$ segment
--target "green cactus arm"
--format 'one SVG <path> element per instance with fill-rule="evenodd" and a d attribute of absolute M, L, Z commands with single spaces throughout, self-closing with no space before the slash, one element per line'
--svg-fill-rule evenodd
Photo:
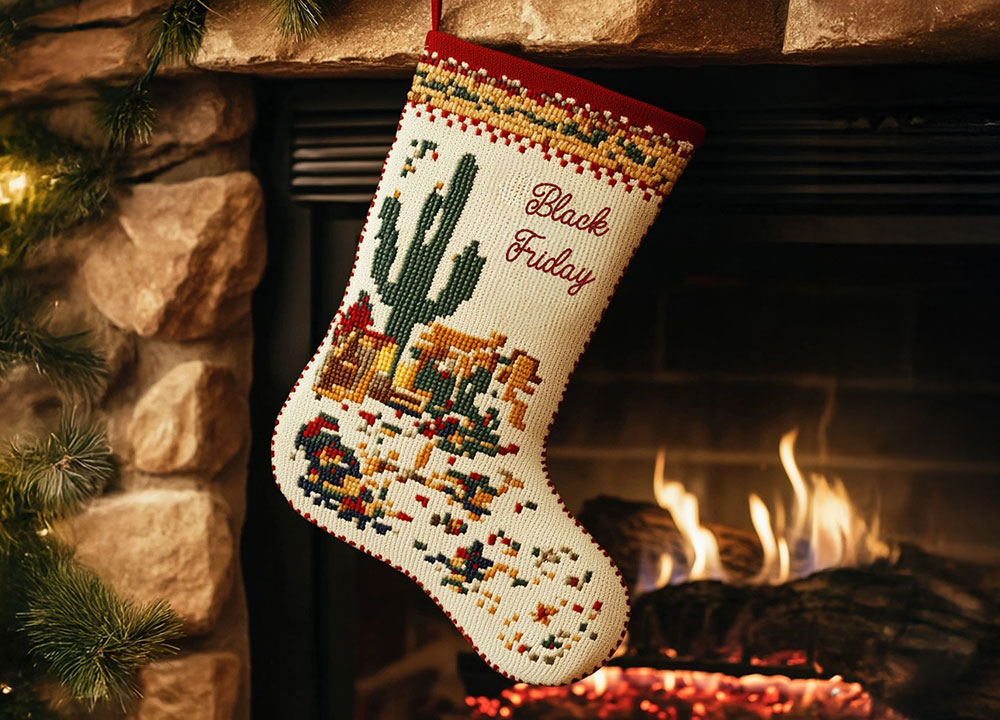
<path fill-rule="evenodd" d="M 453 314 L 459 305 L 471 297 L 486 260 L 478 254 L 478 243 L 473 242 L 455 259 L 445 287 L 434 301 L 428 297 L 435 276 L 466 205 L 479 169 L 472 154 L 466 154 L 461 157 L 444 193 L 441 182 L 427 196 L 421 209 L 412 239 L 408 246 L 395 282 L 389 284 L 388 277 L 397 253 L 398 234 L 396 224 L 400 211 L 400 201 L 384 201 L 380 216 L 384 222 L 379 232 L 380 242 L 376 252 L 377 270 L 373 269 L 373 276 L 385 303 L 392 307 L 383 332 L 395 340 L 399 346 L 391 368 L 393 372 L 416 324 Z M 426 240 L 433 227 L 433 237 Z"/>
<path fill-rule="evenodd" d="M 471 298 L 487 258 L 478 254 L 479 245 L 478 241 L 472 241 L 454 261 L 452 269 L 444 288 L 429 309 L 433 313 L 433 317 L 447 317 L 453 314 L 462 303 Z"/>
<path fill-rule="evenodd" d="M 444 201 L 440 193 L 435 189 L 428 196 L 421 210 L 414 236 L 414 240 L 410 245 L 409 252 L 420 251 L 423 249 L 427 233 L 434 221 Z"/>
<path fill-rule="evenodd" d="M 450 240 L 470 194 L 479 168 L 472 154 L 465 154 L 461 158 L 454 174 L 451 179 L 444 205 L 440 223 L 431 243 L 440 258 Z"/>
<path fill-rule="evenodd" d="M 389 282 L 389 273 L 397 255 L 399 233 L 397 227 L 397 222 L 401 209 L 401 204 L 397 197 L 389 196 L 383 201 L 378 217 L 382 222 L 375 237 L 379 241 L 374 254 L 372 269 L 372 276 L 378 290 L 384 301 L 388 304 L 392 304 L 395 300 L 398 284 Z"/>

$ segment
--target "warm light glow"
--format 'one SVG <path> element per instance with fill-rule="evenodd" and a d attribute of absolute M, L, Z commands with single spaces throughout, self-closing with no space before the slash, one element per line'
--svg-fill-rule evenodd
<path fill-rule="evenodd" d="M 26 174 L 22 172 L 22 173 L 16 175 L 7 181 L 7 185 L 8 189 L 12 194 L 20 192 L 26 189 L 28 184 Z"/>
<path fill-rule="evenodd" d="M 29 182 L 28 175 L 22 171 L 0 171 L 0 205 L 18 202 L 23 198 L 29 186 Z"/>
<path fill-rule="evenodd" d="M 607 677 L 605 668 L 601 668 L 588 678 L 592 682 L 593 692 L 598 696 L 604 693 L 607 687 Z"/>
<path fill-rule="evenodd" d="M 674 564 L 672 556 L 667 553 L 662 553 L 659 558 L 659 564 L 656 582 L 655 583 L 656 588 L 662 587 L 670 583 L 674 568 Z"/>
<path fill-rule="evenodd" d="M 588 678 L 568 686 L 517 686 L 503 691 L 499 698 L 475 697 L 465 699 L 476 717 L 570 717 L 635 718 L 645 715 L 666 720 L 691 717 L 724 720 L 735 717 L 770 718 L 795 713 L 795 717 L 836 717 L 845 720 L 868 720 L 877 716 L 878 710 L 872 698 L 859 684 L 847 682 L 836 676 L 829 679 L 792 679 L 782 676 L 751 675 L 735 677 L 719 673 L 659 670 L 644 667 L 624 669 L 616 667 L 606 667 Z"/>
<path fill-rule="evenodd" d="M 757 493 L 749 495 L 750 519 L 762 548 L 763 560 L 761 570 L 748 582 L 778 584 L 833 567 L 869 565 L 880 559 L 891 558 L 893 551 L 889 544 L 880 539 L 877 518 L 870 523 L 857 512 L 843 483 L 838 479 L 831 481 L 821 474 L 810 474 L 806 481 L 794 457 L 797 429 L 783 435 L 779 444 L 779 458 L 791 487 L 793 499 L 790 513 L 779 500 L 770 508 Z M 686 490 L 682 483 L 665 479 L 666 450 L 661 448 L 657 455 L 653 482 L 654 494 L 659 505 L 670 513 L 684 542 L 685 558 L 675 557 L 665 552 L 659 559 L 656 588 L 674 582 L 719 578 L 731 582 L 746 582 L 747 578 L 736 575 L 725 568 L 721 561 L 718 541 L 714 534 L 700 523 L 699 498 Z"/>

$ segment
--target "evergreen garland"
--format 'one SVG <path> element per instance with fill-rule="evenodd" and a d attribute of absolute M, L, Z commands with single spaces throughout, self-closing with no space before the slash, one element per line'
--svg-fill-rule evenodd
<path fill-rule="evenodd" d="M 149 98 L 148 85 L 163 61 L 194 61 L 204 37 L 207 15 L 211 10 L 210 0 L 173 0 L 162 12 L 155 26 L 146 71 L 133 82 L 123 85 L 104 87 L 97 92 L 96 119 L 106 135 L 108 148 L 121 151 L 134 142 L 145 143 L 151 134 L 155 118 L 155 111 Z M 323 19 L 327 4 L 326 0 L 271 0 L 270 15 L 280 35 L 285 38 L 301 41 L 316 33 Z M 37 13 L 62 4 L 68 0 L 0 0 L 0 59 L 21 39 L 35 32 L 24 21 Z"/>
<path fill-rule="evenodd" d="M 155 118 L 155 111 L 150 100 L 147 87 L 162 61 L 192 61 L 199 50 L 204 33 L 206 17 L 209 7 L 205 0 L 174 0 L 163 12 L 157 25 L 149 55 L 149 65 L 143 75 L 129 85 L 105 88 L 100 92 L 97 113 L 98 123 L 105 132 L 109 146 L 116 149 L 124 149 L 134 142 L 143 143 L 147 142 L 152 131 Z"/>
<path fill-rule="evenodd" d="M 0 455 L 0 720 L 55 720 L 58 716 L 37 692 L 41 680 L 56 679 L 72 699 L 91 707 L 104 700 L 124 705 L 137 695 L 137 672 L 145 663 L 176 651 L 171 642 L 180 635 L 180 619 L 162 602 L 140 606 L 122 599 L 98 577 L 73 561 L 72 551 L 57 540 L 51 524 L 77 512 L 103 489 L 116 468 L 102 427 L 82 416 L 68 411 L 52 434 L 37 442 L 13 441 Z M 103 385 L 107 369 L 88 331 L 58 332 L 51 323 L 44 294 L 24 277 L 23 264 L 30 250 L 55 234 L 99 211 L 111 187 L 118 150 L 149 132 L 152 122 L 144 92 L 151 73 L 114 104 L 119 113 L 106 124 L 110 136 L 116 134 L 115 151 L 87 151 L 46 130 L 39 118 L 8 118 L 0 124 L 0 382 L 16 366 L 29 366 L 51 381 L 69 403 L 89 403 Z"/>
<path fill-rule="evenodd" d="M 71 550 L 56 540 L 51 523 L 74 514 L 101 491 L 116 470 L 103 428 L 70 411 L 47 438 L 34 442 L 15 441 L 0 456 L 0 720 L 55 720 L 58 716 L 36 691 L 40 680 L 52 676 L 77 700 L 90 707 L 105 700 L 125 705 L 137 695 L 136 673 L 148 661 L 176 652 L 171 642 L 180 635 L 180 620 L 164 602 L 140 606 L 121 599 L 93 573 L 75 563 Z M 30 250 L 55 234 L 99 211 L 112 185 L 117 157 L 133 143 L 148 141 L 156 118 L 147 87 L 163 61 L 192 61 L 201 47 L 210 0 L 173 0 L 162 13 L 154 32 L 146 71 L 132 83 L 102 88 L 97 96 L 96 119 L 106 135 L 103 151 L 87 151 L 48 131 L 37 119 L 0 119 L 0 383 L 14 366 L 28 365 L 52 381 L 69 398 L 89 400 L 101 386 L 107 372 L 88 332 L 56 333 L 50 325 L 42 292 L 16 275 Z M 29 19 L 68 0 L 0 0 L 0 63 L 19 42 L 36 32 Z M 282 36 L 300 41 L 316 32 L 323 18 L 324 0 L 271 0 L 271 16 Z"/>
<path fill-rule="evenodd" d="M 45 441 L 25 446 L 17 443 L 12 444 L 9 457 L 15 469 L 20 492 L 42 517 L 58 519 L 81 510 L 85 502 L 98 494 L 103 488 L 105 480 L 115 471 L 105 433 L 98 425 L 79 421 L 70 415 L 63 417 L 58 428 Z"/>
<path fill-rule="evenodd" d="M 104 132 L 109 146 L 117 150 L 124 149 L 134 142 L 146 143 L 152 131 L 155 118 L 155 110 L 151 104 L 144 77 L 130 85 L 105 87 L 100 90 L 96 114 L 98 124 Z"/>
<path fill-rule="evenodd" d="M 120 598 L 94 574 L 75 563 L 71 551 L 52 533 L 52 524 L 77 512 L 103 489 L 116 470 L 111 451 L 101 425 L 69 411 L 50 435 L 38 441 L 15 440 L 0 455 L 0 720 L 54 720 L 57 716 L 37 693 L 37 683 L 48 676 L 56 678 L 74 699 L 90 707 L 104 699 L 124 705 L 137 694 L 136 673 L 145 663 L 176 651 L 170 642 L 180 635 L 180 620 L 163 602 L 139 606 Z M 67 392 L 85 398 L 98 388 L 107 371 L 87 332 L 56 333 L 48 325 L 42 293 L 9 270 L 0 277 L 0 380 L 14 365 L 32 365 Z"/>
<path fill-rule="evenodd" d="M 146 143 L 151 135 L 156 114 L 149 96 L 148 85 L 163 61 L 193 61 L 201 45 L 209 6 L 206 0 L 173 0 L 162 13 L 156 26 L 149 54 L 149 64 L 145 72 L 131 84 L 104 88 L 99 94 L 96 115 L 98 123 L 104 131 L 110 148 L 121 151 L 134 142 Z"/>

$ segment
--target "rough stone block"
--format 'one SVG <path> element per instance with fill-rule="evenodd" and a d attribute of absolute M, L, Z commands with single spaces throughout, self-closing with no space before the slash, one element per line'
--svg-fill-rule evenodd
<path fill-rule="evenodd" d="M 248 408 L 229 369 L 197 361 L 188 361 L 175 366 L 146 391 L 135 406 L 129 431 L 134 454 L 133 462 L 138 470 L 151 473 L 174 473 L 196 471 L 215 474 L 236 454 L 243 442 L 249 418 Z"/>
<path fill-rule="evenodd" d="M 135 330 L 139 335 L 177 341 L 202 338 L 225 330 L 249 314 L 249 297 L 259 278 L 265 261 L 262 193 L 257 179 L 248 172 L 238 172 L 173 184 L 146 183 L 134 186 L 130 195 L 120 200 L 117 218 L 108 224 L 105 242 L 88 257 L 82 270 L 92 302 L 119 327 Z"/>
<path fill-rule="evenodd" d="M 238 696 L 240 681 L 240 660 L 235 654 L 227 652 L 202 652 L 152 664 L 143 669 L 140 677 L 142 686 L 143 697 L 129 715 L 129 720 L 231 720 Z"/>
<path fill-rule="evenodd" d="M 187 634 L 203 634 L 212 628 L 229 593 L 233 575 L 234 542 L 228 526 L 227 508 L 208 492 L 188 489 L 154 489 L 100 498 L 72 521 L 72 533 L 78 559 L 93 569 L 119 591 L 143 603 L 165 598 L 182 619 Z"/>
<path fill-rule="evenodd" d="M 998 57 L 1000 46 L 997 40 L 1000 31 L 1000 0 L 954 0 L 943 4 L 911 0 L 789 0 L 783 50 L 785 54 L 857 62 L 928 59 L 936 57 L 953 60 Z"/>

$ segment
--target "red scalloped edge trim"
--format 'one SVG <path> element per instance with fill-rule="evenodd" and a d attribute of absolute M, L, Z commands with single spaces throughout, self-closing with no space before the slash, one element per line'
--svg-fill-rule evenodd
<path fill-rule="evenodd" d="M 569 685 L 588 677 L 604 666 L 612 659 L 627 635 L 631 619 L 631 598 L 628 586 L 615 562 L 607 552 L 572 514 L 557 491 L 549 476 L 547 452 L 548 440 L 571 377 L 576 370 L 584 351 L 589 345 L 607 309 L 606 305 L 593 327 L 566 379 L 544 437 L 541 461 L 547 488 L 555 496 L 558 506 L 583 534 L 598 548 L 609 563 L 623 590 L 626 600 L 626 614 L 619 638 L 604 660 L 580 675 L 557 685 Z M 325 526 L 320 526 L 316 519 L 298 510 L 289 498 L 285 498 L 292 510 L 311 523 L 339 540 L 392 567 L 414 582 L 441 610 L 485 663 L 498 674 L 515 682 L 526 682 L 504 671 L 481 651 L 462 626 L 429 589 L 405 568 L 392 564 L 382 556 Z M 275 484 L 283 497 L 275 463 L 275 446 L 278 425 L 290 398 L 304 378 L 306 370 L 319 355 L 325 339 L 332 329 L 337 317 L 344 312 L 347 299 L 346 288 L 338 310 L 331 320 L 321 342 L 293 385 L 275 419 L 270 446 L 271 468 Z M 377 189 L 368 208 L 355 257 L 347 284 L 348 289 L 357 271 L 361 244 L 369 224 L 377 195 Z M 649 228 L 635 247 L 608 297 L 609 302 L 617 290 L 636 252 L 648 234 Z M 390 150 L 396 146 L 401 130 L 401 115 Z M 381 186 L 388 163 L 387 152 L 377 187 Z M 546 683 L 529 683 L 535 685 L 546 685 Z"/>
<path fill-rule="evenodd" d="M 537 64 L 527 60 L 465 41 L 443 32 L 431 30 L 426 37 L 425 46 L 428 53 L 435 52 L 446 58 L 451 58 L 485 70 L 491 76 L 500 78 L 504 76 L 520 81 L 530 96 L 540 99 L 540 94 L 573 98 L 578 105 L 591 105 L 595 110 L 610 111 L 616 116 L 625 117 L 631 125 L 651 128 L 654 133 L 668 135 L 671 139 L 689 142 L 697 149 L 705 137 L 706 129 L 700 124 L 565 72 Z"/>

